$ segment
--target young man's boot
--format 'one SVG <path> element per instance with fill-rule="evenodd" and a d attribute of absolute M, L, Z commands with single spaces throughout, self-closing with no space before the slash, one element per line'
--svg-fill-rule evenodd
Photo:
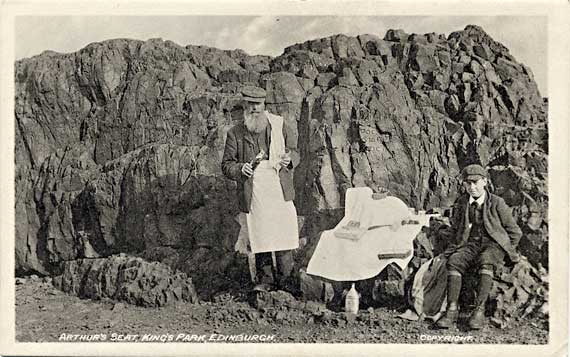
<path fill-rule="evenodd" d="M 452 309 L 450 308 L 446 311 L 445 315 L 436 322 L 437 327 L 444 329 L 455 327 L 455 326 L 457 322 L 459 313 L 457 307 L 456 307 Z"/>
<path fill-rule="evenodd" d="M 485 326 L 486 322 L 485 313 L 485 305 L 489 295 L 492 286 L 493 280 L 493 272 L 492 267 L 485 266 L 481 270 L 480 280 L 477 295 L 476 306 L 469 320 L 468 324 L 471 329 L 481 329 Z"/>
<path fill-rule="evenodd" d="M 436 322 L 436 326 L 440 328 L 445 329 L 451 328 L 455 326 L 458 319 L 459 314 L 457 304 L 458 299 L 461 288 L 461 280 L 462 278 L 459 272 L 454 271 L 450 271 L 448 275 L 447 294 L 448 308 L 444 316 Z"/>
<path fill-rule="evenodd" d="M 482 329 L 485 325 L 486 320 L 485 317 L 485 306 L 484 304 L 481 306 L 477 306 L 473 311 L 470 317 L 468 324 L 470 328 L 475 330 Z"/>

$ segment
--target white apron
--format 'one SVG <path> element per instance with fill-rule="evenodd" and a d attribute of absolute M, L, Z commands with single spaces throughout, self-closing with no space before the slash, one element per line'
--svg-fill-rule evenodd
<path fill-rule="evenodd" d="M 299 238 L 296 209 L 292 201 L 285 201 L 284 198 L 277 170 L 271 167 L 268 161 L 264 160 L 255 169 L 253 177 L 253 189 L 250 209 L 250 213 L 246 214 L 247 228 L 250 247 L 252 253 L 257 253 L 296 249 L 299 245 Z"/>

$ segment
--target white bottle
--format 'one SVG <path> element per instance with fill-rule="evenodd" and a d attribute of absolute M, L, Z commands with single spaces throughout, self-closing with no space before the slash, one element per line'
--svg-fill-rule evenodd
<path fill-rule="evenodd" d="M 345 311 L 348 313 L 357 314 L 359 309 L 359 295 L 356 289 L 355 290 L 355 285 L 353 282 L 351 288 L 348 292 L 345 298 Z"/>

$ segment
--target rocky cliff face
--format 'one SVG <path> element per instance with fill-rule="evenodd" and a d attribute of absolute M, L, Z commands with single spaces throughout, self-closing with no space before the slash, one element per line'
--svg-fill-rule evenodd
<path fill-rule="evenodd" d="M 244 259 L 232 252 L 239 228 L 233 217 L 237 212 L 235 184 L 222 176 L 220 164 L 226 132 L 241 115 L 237 107 L 239 88 L 246 83 L 260 85 L 268 91 L 267 110 L 282 115 L 296 131 L 302 161 L 294 176 L 297 190 L 296 206 L 305 219 L 303 234 L 309 239 L 308 249 L 297 253 L 297 261 L 301 266 L 322 230 L 332 227 L 342 218 L 345 189 L 356 186 L 384 187 L 413 207 L 425 209 L 450 206 L 458 194 L 458 173 L 463 166 L 476 161 L 489 167 L 494 191 L 508 201 L 525 233 L 520 248 L 534 264 L 547 265 L 547 104 L 541 97 L 529 68 L 516 61 L 506 48 L 474 25 L 446 36 L 438 34 L 409 35 L 400 30 L 389 30 L 383 39 L 373 35 L 350 37 L 339 35 L 289 46 L 280 57 L 250 56 L 240 50 L 226 51 L 198 46 L 182 46 L 158 39 L 146 41 L 114 40 L 92 44 L 73 54 L 44 53 L 15 63 L 16 117 L 16 273 L 37 272 L 49 274 L 64 261 L 108 256 L 123 251 L 166 263 L 191 275 L 198 290 L 209 284 L 236 284 L 247 272 Z"/>

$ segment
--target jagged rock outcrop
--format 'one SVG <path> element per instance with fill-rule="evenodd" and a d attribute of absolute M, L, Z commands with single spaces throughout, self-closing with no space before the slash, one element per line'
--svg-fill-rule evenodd
<path fill-rule="evenodd" d="M 65 292 L 84 298 L 99 299 L 108 298 L 146 307 L 158 307 L 177 302 L 197 302 L 198 298 L 192 280 L 183 273 L 173 271 L 167 265 L 156 262 L 147 262 L 140 258 L 131 257 L 121 254 L 105 258 L 91 259 L 83 259 L 65 262 L 62 267 L 62 274 L 54 278 L 54 285 Z"/>
<path fill-rule="evenodd" d="M 457 175 L 462 167 L 475 161 L 489 166 L 494 191 L 508 200 L 525 232 L 520 248 L 534 266 L 547 266 L 547 157 L 548 153 L 547 104 L 541 97 L 529 68 L 517 62 L 507 49 L 476 26 L 449 34 L 407 34 L 401 30 L 390 30 L 383 39 L 375 35 L 335 36 L 292 45 L 279 57 L 250 56 L 240 50 L 226 51 L 200 46 L 182 46 L 156 38 L 145 42 L 121 39 L 92 44 L 73 54 L 48 53 L 15 62 L 16 162 L 16 273 L 38 272 L 49 275 L 61 262 L 125 252 L 164 262 L 191 275 L 198 289 L 243 284 L 248 279 L 245 259 L 232 251 L 239 227 L 233 218 L 237 211 L 234 183 L 224 178 L 219 165 L 227 130 L 240 117 L 238 89 L 249 82 L 267 89 L 267 109 L 283 116 L 296 133 L 302 161 L 295 174 L 297 212 L 306 217 L 303 233 L 309 244 L 295 255 L 299 269 L 304 265 L 322 230 L 331 228 L 342 218 L 345 190 L 355 186 L 384 187 L 413 207 L 424 209 L 450 206 L 460 190 Z"/>

